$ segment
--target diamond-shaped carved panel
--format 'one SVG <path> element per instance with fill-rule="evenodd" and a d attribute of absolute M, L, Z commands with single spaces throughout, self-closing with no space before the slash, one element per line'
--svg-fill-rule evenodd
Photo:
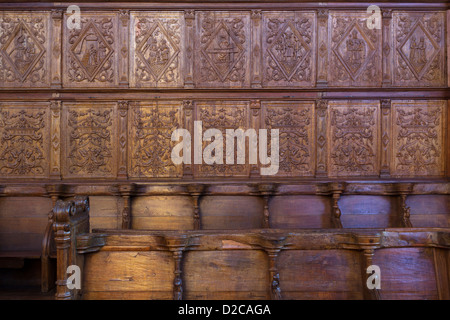
<path fill-rule="evenodd" d="M 363 13 L 349 12 L 331 12 L 329 20 L 329 53 L 328 84 L 331 86 L 381 86 L 381 30 L 375 28 L 370 30 L 366 25 L 367 14 Z"/>
<path fill-rule="evenodd" d="M 263 59 L 264 77 L 263 82 L 265 87 L 276 86 L 313 86 L 315 79 L 315 38 L 313 34 L 316 27 L 316 21 L 315 14 L 311 12 L 265 12 L 263 16 L 264 39 L 263 40 Z"/>
<path fill-rule="evenodd" d="M 393 16 L 394 40 L 394 84 L 398 86 L 441 86 L 445 85 L 446 74 L 445 67 L 445 13 L 441 12 L 417 13 L 395 12 Z"/>
<path fill-rule="evenodd" d="M 230 87 L 245 87 L 249 85 L 250 41 L 249 13 L 239 12 L 196 12 L 196 18 L 198 35 L 196 39 L 197 44 L 196 46 L 195 59 L 199 64 L 198 68 L 195 68 L 195 77 L 197 86 Z"/>
<path fill-rule="evenodd" d="M 49 14 L 38 12 L 32 15 L 23 13 L 13 13 L 4 12 L 0 18 L 0 86 L 5 87 L 49 87 L 49 75 L 50 55 L 48 54 L 50 45 L 49 32 L 49 24 L 50 18 Z"/>
<path fill-rule="evenodd" d="M 133 73 L 132 80 L 132 86 L 141 87 L 181 87 L 183 84 L 182 78 L 184 43 L 184 20 L 183 15 L 179 12 L 154 13 L 152 12 L 132 12 L 131 16 L 134 33 L 132 35 L 132 41 L 135 45 L 131 49 L 133 59 L 131 69 Z"/>
<path fill-rule="evenodd" d="M 85 14 L 81 15 L 81 19 L 80 28 L 69 28 L 66 22 L 69 16 L 66 14 L 64 25 L 65 30 L 63 42 L 64 50 L 64 67 L 65 71 L 63 75 L 64 85 L 68 87 L 113 87 L 117 85 L 118 50 L 117 45 L 117 14 L 97 13 L 99 14 Z"/>

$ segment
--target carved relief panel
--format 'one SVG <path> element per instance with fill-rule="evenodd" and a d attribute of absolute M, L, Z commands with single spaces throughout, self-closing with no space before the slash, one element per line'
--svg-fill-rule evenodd
<path fill-rule="evenodd" d="M 129 168 L 129 175 L 132 177 L 149 177 L 153 178 L 160 177 L 178 177 L 182 176 L 182 165 L 176 165 L 172 162 L 171 155 L 172 149 L 179 142 L 172 142 L 171 137 L 172 133 L 175 129 L 184 127 L 181 121 L 181 101 L 168 102 L 156 101 L 150 101 L 148 102 L 141 102 L 131 107 L 131 112 L 129 118 L 129 134 L 130 150 L 128 158 Z"/>
<path fill-rule="evenodd" d="M 50 47 L 51 43 L 50 36 L 50 14 L 42 12 L 25 13 L 11 12 L 2 12 L 0 19 L 0 87 L 50 87 L 50 66 L 51 52 Z"/>
<path fill-rule="evenodd" d="M 329 176 L 373 176 L 379 174 L 379 129 L 380 125 L 379 116 L 379 101 L 330 101 L 328 113 L 328 135 L 329 139 L 328 156 L 328 160 Z"/>
<path fill-rule="evenodd" d="M 46 178 L 49 174 L 49 168 L 50 128 L 50 112 L 48 103 L 41 103 L 37 102 L 29 103 L 13 103 L 0 103 L 0 174 L 2 178 Z"/>
<path fill-rule="evenodd" d="M 117 120 L 117 103 L 87 103 L 63 103 L 63 122 L 62 135 L 64 140 L 63 152 L 64 158 L 63 174 L 66 178 L 70 177 L 89 178 L 117 177 L 117 144 L 116 140 Z"/>
<path fill-rule="evenodd" d="M 279 167 L 278 176 L 310 176 L 314 175 L 314 158 L 314 137 L 315 127 L 314 102 L 263 102 L 263 123 L 262 127 L 268 129 L 279 129 Z"/>
<path fill-rule="evenodd" d="M 250 12 L 196 12 L 195 58 L 194 59 L 198 65 L 195 69 L 195 80 L 197 87 L 249 87 L 250 79 Z"/>
<path fill-rule="evenodd" d="M 131 40 L 131 55 L 132 59 L 130 64 L 132 73 L 131 82 L 131 87 L 179 87 L 183 86 L 183 68 L 184 42 L 184 14 L 180 12 L 131 12 L 131 19 L 132 31 Z"/>
<path fill-rule="evenodd" d="M 328 86 L 381 86 L 381 29 L 369 29 L 366 23 L 367 15 L 364 11 L 360 13 L 354 12 L 330 11 L 328 39 L 328 53 L 329 57 L 328 72 Z"/>
<path fill-rule="evenodd" d="M 445 12 L 393 12 L 394 44 L 394 84 L 397 86 L 442 86 L 446 85 L 445 78 Z"/>
<path fill-rule="evenodd" d="M 314 12 L 264 12 L 263 17 L 263 68 L 264 76 L 263 83 L 265 87 L 278 86 L 283 87 L 295 86 L 310 87 L 315 85 L 315 59 L 316 37 L 315 33 L 316 27 L 316 17 Z"/>
<path fill-rule="evenodd" d="M 391 174 L 398 176 L 439 176 L 444 175 L 445 151 L 446 113 L 446 101 L 392 101 L 393 115 L 393 138 L 394 152 L 392 153 L 391 168 Z"/>
<path fill-rule="evenodd" d="M 63 78 L 64 86 L 69 87 L 114 87 L 118 85 L 118 64 L 119 66 L 118 54 L 119 50 L 118 45 L 119 38 L 118 31 L 118 13 L 99 13 L 90 12 L 81 14 L 81 19 L 80 28 L 69 28 L 67 21 L 69 15 L 65 14 L 64 19 L 64 25 L 63 48 L 64 53 L 63 64 Z"/>
<path fill-rule="evenodd" d="M 226 159 L 227 154 L 226 145 L 226 129 L 241 129 L 245 132 L 249 127 L 249 101 L 226 101 L 222 102 L 216 101 L 200 101 L 196 103 L 196 121 L 202 121 L 202 130 L 203 134 L 209 129 L 217 129 L 221 132 L 223 140 L 223 145 L 222 149 L 223 157 L 222 164 L 206 164 L 203 156 L 202 165 L 196 165 L 196 176 L 203 177 L 224 177 L 249 176 L 249 172 L 250 168 L 248 158 L 248 143 L 246 143 L 246 159 L 245 164 L 237 164 L 237 144 L 235 138 L 234 155 L 234 159 L 233 164 L 227 164 Z M 213 142 L 202 141 L 202 149 L 204 156 L 206 146 L 212 146 Z M 206 153 L 212 157 L 218 157 L 214 150 Z"/>

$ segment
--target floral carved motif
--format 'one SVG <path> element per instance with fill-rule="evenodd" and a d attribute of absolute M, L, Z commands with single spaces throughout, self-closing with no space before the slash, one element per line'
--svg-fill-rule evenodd
<path fill-rule="evenodd" d="M 331 175 L 336 176 L 369 175 L 373 175 L 377 174 L 378 167 L 376 153 L 377 155 L 378 114 L 377 107 L 372 106 L 344 107 L 333 106 L 330 110 L 330 129 L 331 133 L 330 142 L 331 146 L 329 156 Z"/>
<path fill-rule="evenodd" d="M 48 117 L 48 112 L 44 110 L 20 109 L 22 110 L 3 108 L 0 112 L 0 173 L 5 176 L 45 176 L 48 170 L 48 155 L 47 146 L 44 141 L 47 137 Z"/>
<path fill-rule="evenodd" d="M 171 136 L 173 131 L 180 127 L 180 108 L 175 106 L 165 106 L 163 107 L 155 106 L 153 107 L 140 107 L 134 110 L 131 120 L 132 133 L 131 162 L 131 175 L 138 177 L 174 177 L 181 174 L 181 167 L 174 164 L 171 159 L 171 153 L 175 143 L 171 141 Z"/>
<path fill-rule="evenodd" d="M 113 151 L 112 153 L 114 135 L 113 130 L 113 123 L 114 113 L 112 108 L 99 108 L 75 108 L 69 109 L 67 117 L 69 134 L 67 160 L 68 171 L 70 175 L 103 176 L 108 176 L 114 174 L 113 157 Z"/>

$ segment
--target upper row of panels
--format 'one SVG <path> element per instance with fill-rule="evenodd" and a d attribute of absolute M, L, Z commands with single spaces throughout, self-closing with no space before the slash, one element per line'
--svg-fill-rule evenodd
<path fill-rule="evenodd" d="M 392 86 L 435 87 L 446 86 L 446 70 L 445 11 L 422 12 L 384 11 L 379 26 L 367 24 L 368 14 L 364 11 L 239 11 L 190 11 L 150 12 L 122 10 L 95 12 L 81 10 L 79 19 L 61 10 L 52 11 L 0 12 L 0 86 L 6 88 L 60 88 L 120 87 L 131 88 L 301 88 L 324 87 L 388 87 Z"/>

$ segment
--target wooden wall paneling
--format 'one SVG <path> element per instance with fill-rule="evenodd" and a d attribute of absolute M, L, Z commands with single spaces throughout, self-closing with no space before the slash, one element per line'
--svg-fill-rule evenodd
<path fill-rule="evenodd" d="M 434 262 L 434 266 L 436 277 L 436 283 L 438 294 L 439 300 L 450 300 L 450 280 L 448 271 L 450 267 L 450 261 L 448 258 L 448 254 L 449 250 L 445 250 L 438 248 L 433 249 Z"/>
<path fill-rule="evenodd" d="M 63 102 L 63 131 L 62 136 L 64 136 L 62 154 L 64 155 L 63 170 L 63 174 L 64 178 L 117 178 L 117 146 L 118 116 L 117 118 L 118 108 L 117 103 L 113 102 Z"/>
<path fill-rule="evenodd" d="M 63 40 L 63 83 L 64 87 L 82 88 L 103 87 L 117 87 L 119 82 L 119 63 L 120 41 L 118 17 L 119 13 L 112 11 L 97 12 L 89 11 L 81 14 L 80 29 L 69 27 L 67 20 L 72 14 L 64 13 Z"/>
<path fill-rule="evenodd" d="M 318 23 L 317 28 L 317 45 L 318 49 L 317 60 L 317 87 L 326 87 L 328 84 L 328 61 L 329 56 L 328 53 L 329 49 L 328 42 L 328 29 L 329 9 L 318 9 L 317 14 Z"/>
<path fill-rule="evenodd" d="M 365 11 L 360 12 L 356 11 L 330 11 L 328 22 L 329 29 L 328 40 L 328 55 L 329 59 L 328 78 L 328 85 L 340 87 L 357 87 L 361 86 L 372 87 L 381 87 L 382 78 L 381 29 L 369 29 L 366 24 L 367 14 Z"/>
<path fill-rule="evenodd" d="M 392 140 L 391 105 L 391 100 L 387 99 L 383 99 L 381 102 L 381 142 L 380 140 L 381 148 L 380 159 L 381 163 L 380 168 L 380 177 L 386 178 L 390 176 L 390 164 L 392 148 Z"/>
<path fill-rule="evenodd" d="M 316 177 L 325 177 L 328 175 L 327 154 L 328 150 L 327 141 L 328 134 L 327 133 L 328 127 L 327 123 L 328 119 L 328 100 L 317 100 L 315 105 L 316 111 L 316 133 L 315 131 L 316 139 Z"/>
<path fill-rule="evenodd" d="M 196 19 L 195 17 L 196 29 L 195 60 L 198 61 L 198 66 L 194 71 L 195 82 L 197 87 L 246 88 L 250 87 L 250 53 L 252 46 L 251 42 L 250 19 L 250 12 L 246 11 L 196 11 Z"/>
<path fill-rule="evenodd" d="M 411 222 L 414 227 L 428 228 L 433 227 L 448 228 L 450 225 L 450 198 L 448 195 L 429 194 L 425 195 L 409 195 L 406 200 L 406 205 L 410 210 L 410 218 Z"/>
<path fill-rule="evenodd" d="M 310 176 L 314 176 L 315 164 L 315 152 L 313 144 L 315 129 L 315 113 L 314 102 L 309 102 L 291 101 L 287 102 L 271 101 L 264 101 L 262 104 L 262 127 L 267 129 L 269 135 L 271 129 L 279 129 L 279 168 L 278 172 L 275 176 L 299 177 Z"/>
<path fill-rule="evenodd" d="M 62 84 L 62 40 L 62 29 L 63 11 L 59 9 L 51 9 L 51 45 L 53 45 L 51 52 L 51 87 L 54 88 L 61 88 Z"/>
<path fill-rule="evenodd" d="M 208 146 L 213 149 L 213 142 L 202 141 L 202 165 L 198 164 L 194 165 L 195 171 L 193 176 L 197 178 L 216 177 L 249 177 L 250 173 L 250 166 L 248 162 L 244 164 L 237 164 L 236 138 L 235 141 L 235 152 L 233 165 L 226 164 L 226 129 L 241 129 L 245 132 L 249 128 L 250 122 L 250 101 L 236 101 L 228 100 L 222 101 L 203 100 L 195 102 L 195 117 L 196 121 L 202 121 L 202 130 L 203 134 L 209 129 L 217 129 L 221 131 L 223 142 L 223 157 L 222 164 L 216 163 L 220 161 L 217 154 L 210 158 L 217 158 L 214 164 L 207 164 L 203 156 L 206 152 L 208 155 Z"/>
<path fill-rule="evenodd" d="M 445 172 L 445 149 L 446 115 L 446 105 L 445 101 L 433 100 L 397 100 L 392 102 L 393 149 L 391 161 L 391 175 L 398 177 L 424 176 L 431 177 L 443 176 Z"/>
<path fill-rule="evenodd" d="M 53 48 L 51 39 L 51 20 L 50 13 L 41 11 L 23 12 L 3 11 L 0 20 L 1 24 L 0 31 L 2 35 L 0 62 L 2 67 L 0 70 L 0 86 L 7 88 L 49 88 L 51 83 L 50 76 L 54 74 L 51 71 L 51 64 Z"/>
<path fill-rule="evenodd" d="M 184 55 L 185 60 L 184 83 L 185 88 L 194 88 L 194 54 L 195 32 L 195 10 L 184 10 L 185 26 L 185 30 L 186 52 Z"/>
<path fill-rule="evenodd" d="M 184 124 L 183 128 L 187 130 L 191 133 L 191 150 L 193 150 L 194 144 L 194 119 L 195 117 L 194 112 L 194 108 L 195 100 L 183 100 L 183 114 Z M 183 163 L 183 179 L 192 179 L 194 172 L 194 154 L 195 153 L 191 152 L 190 159 L 191 160 L 190 164 Z"/>
<path fill-rule="evenodd" d="M 51 137 L 50 164 L 50 179 L 61 179 L 61 111 L 62 101 L 51 101 L 50 104 L 51 117 L 50 130 Z"/>
<path fill-rule="evenodd" d="M 127 171 L 127 161 L 128 153 L 127 155 L 128 143 L 128 117 L 130 101 L 118 101 L 118 116 L 119 114 L 118 123 L 118 132 L 117 136 L 118 138 L 118 179 L 127 179 L 128 176 Z"/>
<path fill-rule="evenodd" d="M 328 114 L 329 121 L 327 127 L 328 132 L 327 136 L 330 143 L 328 147 L 328 166 L 329 170 L 328 174 L 330 177 L 355 176 L 378 176 L 380 169 L 379 153 L 380 143 L 380 105 L 379 101 L 329 101 Z"/>
<path fill-rule="evenodd" d="M 146 230 L 192 230 L 194 225 L 194 215 L 192 201 L 191 197 L 188 195 L 152 195 L 148 196 L 131 197 L 132 214 L 131 225 L 130 229 Z M 201 223 L 204 224 L 203 216 Z"/>
<path fill-rule="evenodd" d="M 129 84 L 129 48 L 130 44 L 129 40 L 130 28 L 129 26 L 130 22 L 130 15 L 129 10 L 123 9 L 119 11 L 119 18 L 120 22 L 118 25 L 119 42 L 117 46 L 120 50 L 118 61 L 118 70 L 119 86 L 123 87 L 128 88 Z"/>
<path fill-rule="evenodd" d="M 99 229 L 120 229 L 122 224 L 122 215 L 124 208 L 123 198 L 115 196 L 107 195 L 89 195 L 90 207 L 90 230 Z"/>
<path fill-rule="evenodd" d="M 386 248 L 377 250 L 372 262 L 380 267 L 381 275 L 381 297 L 385 300 L 401 299 L 434 300 L 439 298 L 436 282 L 436 277 L 433 253 L 434 248 Z"/>
<path fill-rule="evenodd" d="M 51 116 L 50 107 L 48 102 L 10 102 L 2 101 L 0 104 L 0 133 L 1 137 L 0 152 L 0 173 L 3 178 L 44 178 L 48 179 L 50 172 L 50 146 Z"/>
<path fill-rule="evenodd" d="M 185 43 L 185 22 L 184 13 L 179 11 L 159 12 L 131 11 L 131 18 L 132 31 L 131 36 L 131 58 L 130 68 L 132 76 L 131 83 L 131 87 L 183 87 L 184 83 Z"/>
<path fill-rule="evenodd" d="M 251 50 L 251 69 L 252 73 L 251 78 L 251 88 L 261 88 L 262 86 L 263 75 L 262 64 L 262 55 L 263 49 L 261 48 L 262 34 L 263 34 L 261 21 L 262 19 L 262 10 L 251 10 L 251 41 L 252 45 Z"/>
<path fill-rule="evenodd" d="M 275 11 L 265 12 L 263 14 L 263 39 L 262 39 L 264 75 L 263 83 L 264 87 L 311 87 L 315 85 L 316 47 L 316 37 L 314 34 L 316 30 L 316 16 L 315 12 L 309 11 L 285 11 L 279 12 Z"/>
<path fill-rule="evenodd" d="M 264 127 L 261 124 L 261 118 L 262 114 L 261 109 L 261 100 L 251 100 L 250 105 L 250 109 L 251 113 L 250 116 L 250 128 L 254 129 L 258 135 L 258 141 L 256 141 L 255 150 L 260 150 L 259 140 L 259 130 Z M 257 159 L 257 164 L 250 164 L 249 153 L 250 143 L 251 143 L 249 138 L 248 144 L 246 141 L 246 146 L 249 146 L 246 149 L 246 158 L 250 165 L 250 178 L 257 178 L 261 177 L 260 170 L 261 163 Z M 268 135 L 268 142 L 269 140 L 269 133 Z M 258 157 L 259 160 L 259 154 Z"/>
<path fill-rule="evenodd" d="M 426 12 L 416 11 L 394 11 L 393 16 L 394 56 L 394 86 L 419 86 L 423 87 L 434 86 L 434 87 L 445 86 L 446 82 L 445 55 L 445 12 L 439 11 Z"/>
<path fill-rule="evenodd" d="M 129 177 L 136 178 L 177 178 L 182 176 L 183 172 L 183 166 L 174 164 L 171 159 L 171 152 L 176 143 L 171 141 L 172 132 L 176 129 L 182 127 L 182 101 L 164 101 L 152 100 L 150 101 L 141 101 L 132 107 L 129 117 L 128 127 L 130 140 L 128 163 L 129 167 L 128 172 Z"/>
<path fill-rule="evenodd" d="M 383 9 L 382 12 L 382 87 L 391 87 L 392 85 L 393 75 L 392 77 L 393 69 L 392 71 L 393 52 L 396 48 L 394 47 L 392 33 L 392 9 Z"/>
<path fill-rule="evenodd" d="M 246 300 L 261 299 L 268 300 L 270 296 L 268 288 L 269 278 L 269 264 L 267 254 L 262 250 L 221 250 L 217 251 L 187 251 L 183 260 L 185 299 L 189 300 L 196 299 L 211 299 L 215 300 L 224 299 Z"/>

